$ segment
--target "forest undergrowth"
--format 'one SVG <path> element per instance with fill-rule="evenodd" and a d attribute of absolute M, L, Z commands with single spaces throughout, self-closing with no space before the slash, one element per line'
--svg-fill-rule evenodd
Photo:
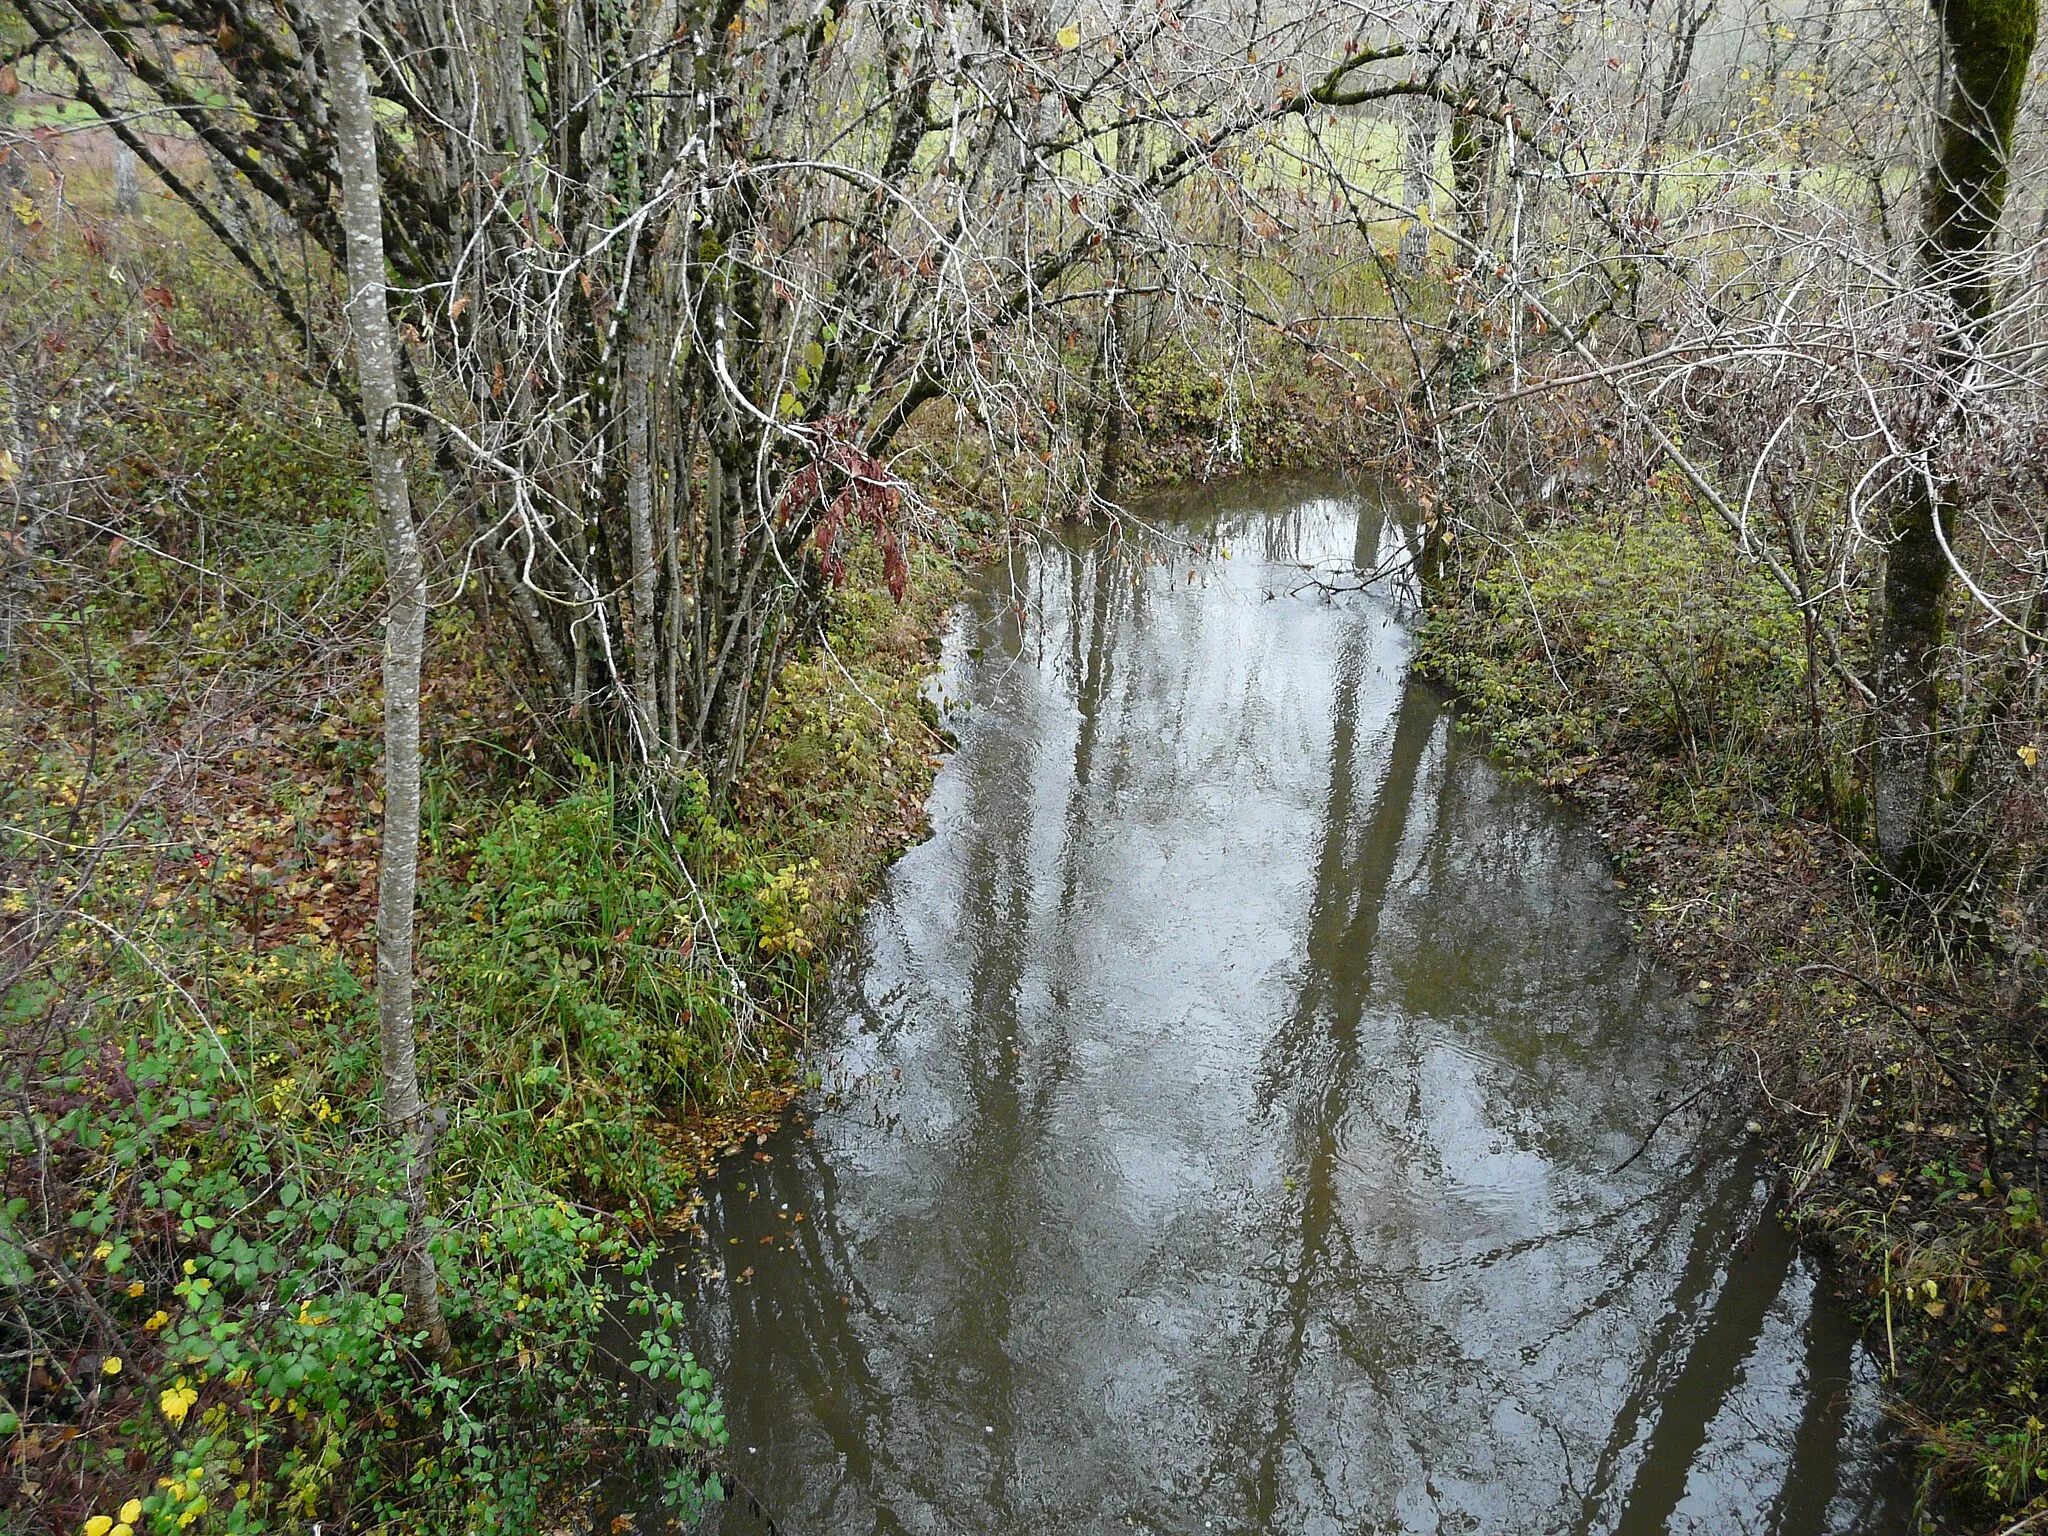
<path fill-rule="evenodd" d="M 695 1178 L 775 1117 L 801 1082 L 806 1001 L 825 954 L 883 863 L 915 836 L 941 743 L 922 687 L 958 577 L 953 548 L 926 540 L 900 606 L 883 588 L 877 550 L 856 553 L 821 642 L 790 662 L 746 771 L 721 795 L 686 787 L 663 830 L 646 824 L 634 785 L 559 745 L 478 640 L 495 615 L 442 537 L 426 691 L 429 771 L 421 894 L 422 1076 L 438 1122 L 435 1243 L 455 1352 L 437 1363 L 410 1347 L 395 1274 L 406 1183 L 376 1106 L 376 1015 L 370 987 L 379 819 L 379 569 L 356 429 L 303 374 L 303 356 L 241 285 L 174 233 L 69 220 L 25 233 L 0 281 L 6 345 L 28 360 L 9 403 L 41 462 L 0 464 L 5 480 L 62 465 L 66 515 L 11 530 L 0 777 L 5 1177 L 0 1232 L 8 1317 L 0 1363 L 0 1526 L 27 1531 L 345 1529 L 527 1530 L 562 1514 L 593 1463 L 643 1465 L 683 1509 L 716 1487 L 723 1425 L 711 1378 L 675 1344 L 673 1304 L 639 1285 L 663 1231 L 689 1218 Z M 601 1325 L 622 1311 L 650 1316 L 636 1359 L 606 1358 Z"/>

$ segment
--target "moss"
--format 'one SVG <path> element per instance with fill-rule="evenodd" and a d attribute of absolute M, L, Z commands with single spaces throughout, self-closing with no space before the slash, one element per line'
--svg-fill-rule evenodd
<path fill-rule="evenodd" d="M 1940 124 L 1936 159 L 1926 184 L 1923 230 L 1927 263 L 1939 282 L 1953 294 L 1961 311 L 1975 323 L 1989 315 L 1993 294 L 1980 259 L 1995 239 L 2006 201 L 2013 134 L 2038 31 L 2038 0 L 1939 0 L 1936 6 L 1952 78 L 1950 99 Z"/>

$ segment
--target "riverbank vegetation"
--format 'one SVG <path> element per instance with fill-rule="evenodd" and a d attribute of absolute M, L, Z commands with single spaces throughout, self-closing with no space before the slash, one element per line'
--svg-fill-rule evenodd
<path fill-rule="evenodd" d="M 2030 1529 L 2048 1506 L 2039 1399 L 2048 1234 L 2040 1210 L 2048 1139 L 2042 1053 L 2048 1003 L 2043 684 L 2043 380 L 2032 364 L 2040 294 L 2038 229 L 2006 226 L 2009 158 L 2039 153 L 2020 106 L 2037 23 L 2031 6 L 1954 6 L 1939 15 L 1955 76 L 1931 99 L 1917 197 L 1868 159 L 1862 192 L 1798 172 L 1764 175 L 1733 239 L 1715 240 L 1687 209 L 1699 247 L 1638 266 L 1655 332 L 1616 350 L 1569 343 L 1572 361 L 1546 377 L 1480 383 L 1481 400 L 1436 415 L 1461 438 L 1430 564 L 1437 582 L 1420 656 L 1512 760 L 1590 810 L 1647 934 L 1680 963 L 1720 1042 L 1724 1086 L 1780 1155 L 1787 1217 L 1838 1260 L 1837 1282 L 1856 1300 L 1934 1528 Z M 1865 49 L 1813 52 L 1841 106 Z M 1806 130 L 1848 161 L 1845 118 L 1821 111 Z M 1897 109 L 1881 90 L 1863 108 Z"/>
<path fill-rule="evenodd" d="M 1649 924 L 1690 964 L 1787 1160 L 1791 1209 L 1843 1252 L 1945 1519 L 1994 1526 L 2048 1510 L 2037 1403 L 2043 896 L 2043 204 L 2032 0 L 1783 5 L 1771 0 L 1412 7 L 801 5 L 2 1 L 5 586 L 4 1227 L 11 1338 L 0 1359 L 10 1519 L 59 1529 L 518 1528 L 564 1513 L 598 1458 L 646 1457 L 683 1503 L 724 1470 L 710 1384 L 657 1327 L 629 1360 L 599 1346 L 649 1251 L 705 1161 L 772 1116 L 799 1073 L 803 1006 L 834 931 L 917 824 L 940 741 L 920 691 L 959 557 L 1025 522 L 1103 513 L 1169 477 L 1369 459 L 1410 492 L 1434 607 L 1423 655 L 1522 765 L 1596 808 Z"/>
<path fill-rule="evenodd" d="M 32 1526 L 259 1529 L 328 1520 L 419 1529 L 523 1528 L 552 1517 L 594 1465 L 635 1464 L 693 1498 L 723 1433 L 708 1383 L 659 1330 L 641 1353 L 607 1358 L 598 1341 L 607 1315 L 669 1305 L 635 1290 L 662 1227 L 684 1217 L 696 1172 L 773 1113 L 793 1086 L 813 968 L 877 866 L 914 834 L 937 743 L 920 687 L 953 578 L 949 561 L 921 547 L 901 607 L 881 587 L 878 550 L 852 552 L 847 592 L 764 721 L 747 769 L 715 801 L 701 779 L 676 798 L 671 833 L 659 835 L 617 769 L 554 744 L 479 643 L 497 616 L 464 592 L 449 548 L 433 560 L 420 896 L 420 1083 L 439 1116 L 434 1244 L 452 1350 L 443 1363 L 409 1353 L 395 1261 L 407 1230 L 406 1168 L 377 1128 L 377 1016 L 364 945 L 373 928 L 379 816 L 378 580 L 359 439 L 343 415 L 299 381 L 258 300 L 179 242 L 114 225 L 82 264 L 45 232 L 11 273 L 6 308 L 77 470 L 10 616 L 6 922 L 10 1134 L 4 1229 L 11 1339 L 5 1364 L 12 1508 Z"/>
<path fill-rule="evenodd" d="M 2004 748 L 2002 803 L 1984 815 L 1973 879 L 1906 895 L 1877 860 L 1861 795 L 1870 743 L 1863 715 L 1808 644 L 1799 609 L 1672 475 L 1654 476 L 1642 492 L 1555 511 L 1542 524 L 1474 536 L 1447 565 L 1422 637 L 1419 666 L 1451 688 L 1508 761 L 1590 813 L 1646 938 L 1673 961 L 1717 1040 L 1716 1104 L 1748 1114 L 1782 1161 L 1785 1216 L 1835 1257 L 1834 1281 L 1857 1305 L 1903 1428 L 1917 1446 L 1928 1503 L 1960 1527 L 2008 1523 L 2042 1495 L 2039 1376 L 2048 1324 L 2048 1226 L 2042 1222 L 2041 928 L 2029 904 L 2041 849 L 2031 724 Z"/>

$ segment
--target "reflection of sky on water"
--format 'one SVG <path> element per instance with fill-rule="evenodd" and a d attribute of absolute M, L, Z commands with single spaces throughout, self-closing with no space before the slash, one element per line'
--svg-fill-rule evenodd
<path fill-rule="evenodd" d="M 1684 1006 L 1631 949 L 1597 852 L 1543 796 L 1504 782 L 1406 672 L 1406 631 L 1385 599 L 1299 590 L 1299 565 L 1373 561 L 1400 536 L 1371 498 L 1296 498 L 1277 516 L 1255 499 L 1173 521 L 1174 540 L 1075 538 L 1020 552 L 948 642 L 961 745 L 933 793 L 934 836 L 894 869 L 823 1032 L 838 1102 L 716 1187 L 709 1251 L 677 1255 L 701 1289 L 702 1348 L 726 1380 L 738 1470 L 785 1532 L 1398 1531 L 1861 1531 L 1896 1528 L 1865 1389 L 1849 1392 L 1853 1347 L 1774 1231 L 1757 1238 L 1754 1178 L 1675 1121 L 1626 1172 L 1610 1174 L 1695 1073 Z M 718 1262 L 756 1270 L 744 1284 L 700 1278 Z"/>

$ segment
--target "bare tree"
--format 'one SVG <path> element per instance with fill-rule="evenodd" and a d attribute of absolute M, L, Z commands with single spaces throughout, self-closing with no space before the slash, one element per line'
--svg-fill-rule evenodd
<path fill-rule="evenodd" d="M 365 13 L 402 348 L 400 409 L 416 421 L 554 722 L 587 747 L 668 783 L 686 760 L 722 779 L 746 752 L 783 656 L 822 610 L 858 530 L 880 540 L 892 585 L 903 577 L 896 527 L 906 508 L 889 462 L 922 406 L 950 397 L 961 416 L 1075 493 L 1115 465 L 1119 389 L 1135 305 L 1193 316 L 1258 300 L 1214 281 L 1176 200 L 1220 183 L 1217 166 L 1307 117 L 1443 88 L 1433 67 L 1405 77 L 1375 66 L 1417 55 L 1417 39 L 1368 9 L 1255 24 L 1228 3 L 1166 12 L 1134 5 L 1062 26 L 1026 7 L 815 6 L 784 27 L 731 0 L 574 10 L 388 0 Z M 270 201 L 339 262 L 333 175 L 299 0 L 243 8 L 226 45 L 213 10 L 195 0 L 145 14 L 128 0 L 10 0 L 89 105 L 114 118 L 81 49 L 109 49 L 215 163 L 211 185 L 176 184 L 283 308 L 294 302 L 281 264 L 248 239 L 255 201 Z M 1061 406 L 1067 357 L 1105 338 L 1101 457 L 1091 466 Z"/>

